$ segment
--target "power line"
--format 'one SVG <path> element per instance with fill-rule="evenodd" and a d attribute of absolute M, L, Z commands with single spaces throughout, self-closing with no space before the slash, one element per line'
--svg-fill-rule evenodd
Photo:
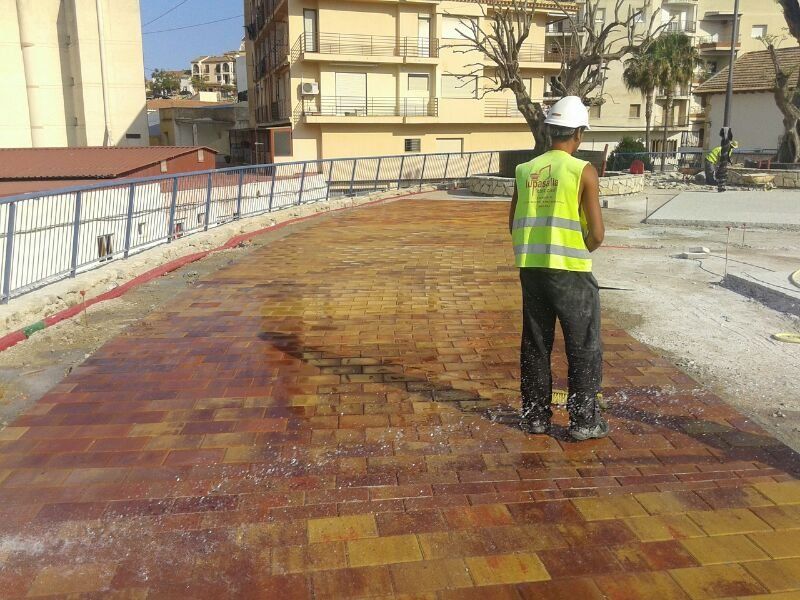
<path fill-rule="evenodd" d="M 190 0 L 183 0 L 165 12 L 159 15 L 155 18 L 142 25 L 143 28 L 159 20 L 163 17 L 172 12 Z"/>
<path fill-rule="evenodd" d="M 181 27 L 159 30 L 147 32 L 143 32 L 143 35 L 146 35 L 160 33 L 176 31 L 194 28 L 212 24 L 242 18 L 245 16 L 241 14 L 236 16 L 211 21 L 207 22 L 190 25 Z"/>

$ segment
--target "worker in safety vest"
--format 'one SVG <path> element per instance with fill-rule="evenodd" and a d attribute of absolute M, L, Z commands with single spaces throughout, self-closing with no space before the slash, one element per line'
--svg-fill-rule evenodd
<path fill-rule="evenodd" d="M 571 156 L 581 144 L 583 132 L 589 129 L 588 111 L 579 97 L 569 96 L 554 103 L 545 120 L 552 140 L 552 149 L 528 162 L 516 166 L 515 186 L 509 216 L 509 228 L 512 235 L 516 265 L 520 271 L 523 305 L 523 325 L 520 362 L 522 407 L 521 426 L 528 433 L 548 433 L 551 419 L 552 379 L 550 366 L 556 319 L 561 323 L 569 366 L 567 407 L 570 415 L 570 435 L 577 440 L 605 437 L 610 429 L 601 415 L 599 405 L 603 358 L 600 334 L 600 309 L 598 285 L 593 275 L 590 253 L 600 246 L 604 237 L 604 227 L 599 200 L 599 184 L 597 171 L 590 163 Z"/>
<path fill-rule="evenodd" d="M 706 155 L 704 168 L 705 172 L 705 182 L 709 185 L 717 185 L 717 177 L 716 177 L 722 151 L 721 145 L 714 148 Z M 738 142 L 734 139 L 730 144 L 729 159 L 732 159 L 734 149 L 738 148 Z"/>

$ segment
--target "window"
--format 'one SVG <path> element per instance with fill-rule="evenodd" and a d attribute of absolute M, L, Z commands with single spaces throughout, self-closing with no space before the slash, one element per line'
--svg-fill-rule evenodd
<path fill-rule="evenodd" d="M 605 22 L 606 10 L 605 8 L 598 8 L 595 12 L 595 23 L 601 26 Z"/>
<path fill-rule="evenodd" d="M 448 16 L 444 16 L 442 22 L 442 38 L 447 39 L 461 39 L 467 37 L 471 37 L 471 32 L 478 23 L 477 18 L 471 17 Z"/>
<path fill-rule="evenodd" d="M 429 75 L 425 74 L 408 74 L 408 91 L 418 91 L 425 92 L 429 91 Z"/>
<path fill-rule="evenodd" d="M 478 94 L 477 85 L 477 76 L 469 75 L 442 75 L 442 97 L 459 98 L 477 98 Z"/>
<path fill-rule="evenodd" d="M 204 162 L 204 158 L 205 158 L 204 154 L 204 150 L 205 149 L 201 148 L 197 150 L 197 159 L 198 163 L 200 163 Z"/>
<path fill-rule="evenodd" d="M 107 261 L 113 259 L 113 234 L 105 234 L 97 237 L 98 251 L 98 256 L 101 262 Z"/>
<path fill-rule="evenodd" d="M 141 139 L 141 134 L 137 133 L 126 133 L 126 139 Z"/>
<path fill-rule="evenodd" d="M 166 160 L 162 160 L 160 163 L 160 169 L 161 173 L 167 173 L 168 171 L 168 164 Z"/>
<path fill-rule="evenodd" d="M 316 9 L 303 9 L 304 29 L 304 50 L 307 52 L 318 52 L 318 14 Z"/>
<path fill-rule="evenodd" d="M 194 64 L 193 67 L 193 73 L 198 74 L 199 74 L 199 66 L 196 64 Z"/>
<path fill-rule="evenodd" d="M 589 115 L 590 119 L 596 119 L 600 118 L 601 114 L 601 104 L 592 104 L 589 108 Z"/>
<path fill-rule="evenodd" d="M 204 65 L 204 73 L 208 73 L 210 72 L 210 68 L 208 64 Z"/>
<path fill-rule="evenodd" d="M 404 141 L 404 151 L 408 153 L 413 152 L 421 152 L 421 142 L 420 138 L 406 138 Z"/>
<path fill-rule="evenodd" d="M 641 104 L 630 104 L 629 109 L 629 118 L 640 118 L 641 114 Z"/>
<path fill-rule="evenodd" d="M 751 29 L 751 38 L 755 39 L 764 38 L 767 34 L 767 25 L 753 25 Z"/>

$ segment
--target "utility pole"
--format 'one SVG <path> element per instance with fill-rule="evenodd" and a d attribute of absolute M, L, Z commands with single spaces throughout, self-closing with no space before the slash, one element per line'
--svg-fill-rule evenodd
<path fill-rule="evenodd" d="M 733 88 L 733 76 L 734 64 L 736 57 L 736 46 L 738 39 L 739 9 L 739 0 L 734 0 L 734 13 L 731 40 L 730 59 L 725 104 L 723 126 L 720 131 L 721 141 L 721 150 L 720 163 L 717 176 L 718 184 L 718 192 L 723 192 L 726 188 L 728 163 L 730 163 L 731 142 L 733 139 L 733 134 L 730 126 L 730 122 Z"/>

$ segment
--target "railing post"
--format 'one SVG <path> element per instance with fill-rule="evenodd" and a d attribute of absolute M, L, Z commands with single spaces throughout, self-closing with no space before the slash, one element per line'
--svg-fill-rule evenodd
<path fill-rule="evenodd" d="M 82 191 L 76 192 L 72 243 L 70 269 L 70 276 L 75 277 L 77 269 L 79 242 L 80 224 L 82 208 Z"/>
<path fill-rule="evenodd" d="M 450 153 L 449 152 L 446 156 L 446 160 L 443 177 L 443 183 L 446 183 L 447 177 L 448 166 L 449 166 Z"/>
<path fill-rule="evenodd" d="M 243 189 L 244 169 L 242 169 L 239 174 L 238 183 L 237 197 L 236 210 L 237 214 L 241 219 L 242 199 Z"/>
<path fill-rule="evenodd" d="M 131 183 L 129 187 L 128 209 L 126 222 L 124 258 L 128 258 L 131 247 L 132 225 L 132 220 L 134 208 L 135 194 L 135 184 Z"/>
<path fill-rule="evenodd" d="M 325 201 L 327 202 L 330 197 L 330 191 L 332 178 L 333 160 L 329 160 L 329 166 L 327 179 L 326 184 L 326 194 Z"/>
<path fill-rule="evenodd" d="M 401 185 L 403 169 L 404 165 L 405 155 L 401 156 L 401 160 L 398 177 L 397 188 L 398 190 L 401 189 Z"/>
<path fill-rule="evenodd" d="M 213 174 L 209 173 L 207 179 L 207 186 L 206 190 L 207 194 L 206 201 L 206 205 L 204 231 L 207 231 L 209 227 L 210 215 L 211 202 L 212 190 L 212 175 Z"/>
<path fill-rule="evenodd" d="M 465 178 L 468 178 L 469 176 L 470 169 L 472 157 L 472 153 L 471 152 L 468 156 L 468 160 L 466 169 Z"/>
<path fill-rule="evenodd" d="M 350 185 L 349 188 L 349 195 L 351 196 L 353 195 L 354 187 L 354 183 L 357 163 L 357 159 L 353 159 L 353 165 L 351 173 Z"/>
<path fill-rule="evenodd" d="M 304 190 L 304 186 L 306 174 L 307 162 L 304 162 L 302 170 L 299 190 L 297 203 L 299 206 L 302 202 L 302 198 Z"/>
<path fill-rule="evenodd" d="M 272 167 L 272 171 L 270 191 L 268 208 L 268 212 L 272 212 L 274 193 L 276 182 L 276 176 L 277 166 L 273 164 Z"/>
<path fill-rule="evenodd" d="M 16 208 L 16 203 L 13 202 L 8 205 L 7 222 L 7 229 L 5 247 L 5 257 L 3 269 L 2 303 L 5 304 L 10 301 L 12 265 L 13 247 L 15 224 Z"/>
<path fill-rule="evenodd" d="M 377 191 L 378 185 L 378 180 L 379 178 L 382 161 L 382 157 L 379 157 L 378 160 L 376 170 L 374 186 L 373 191 Z"/>
<path fill-rule="evenodd" d="M 427 154 L 423 155 L 423 161 L 419 182 L 419 188 L 421 191 L 421 189 L 423 182 L 427 158 Z"/>
<path fill-rule="evenodd" d="M 174 234 L 174 228 L 176 208 L 178 188 L 178 177 L 173 177 L 173 186 L 171 198 L 168 227 L 168 232 L 167 241 L 169 244 L 173 240 Z"/>
<path fill-rule="evenodd" d="M 488 167 L 488 173 L 486 174 L 491 174 L 492 172 L 491 168 L 493 159 L 493 156 L 494 152 L 490 151 L 490 155 Z"/>

